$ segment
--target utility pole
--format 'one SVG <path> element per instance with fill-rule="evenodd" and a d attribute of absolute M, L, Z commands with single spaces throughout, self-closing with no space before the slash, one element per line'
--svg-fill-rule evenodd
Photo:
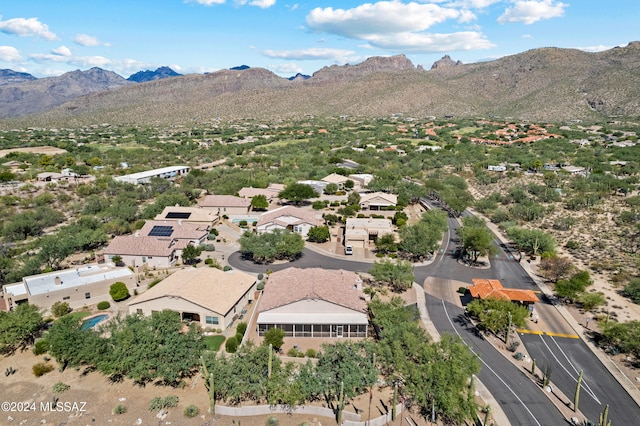
<path fill-rule="evenodd" d="M 577 383 L 574 400 L 574 412 L 578 412 L 579 399 L 581 387 L 581 384 L 583 376 L 583 371 L 580 371 Z"/>

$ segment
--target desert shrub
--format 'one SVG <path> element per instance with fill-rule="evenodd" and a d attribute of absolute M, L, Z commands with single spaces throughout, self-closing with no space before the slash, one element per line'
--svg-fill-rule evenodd
<path fill-rule="evenodd" d="M 101 310 L 105 310 L 110 308 L 110 303 L 107 301 L 102 301 L 97 304 L 97 309 Z"/>
<path fill-rule="evenodd" d="M 14 374 L 17 370 L 15 368 L 11 367 L 7 367 L 5 370 L 5 376 L 9 377 L 7 376 Z"/>
<path fill-rule="evenodd" d="M 169 408 L 176 407 L 178 404 L 179 399 L 177 395 L 168 395 L 164 398 L 157 396 L 150 401 L 149 408 L 150 411 L 159 411 L 165 408 Z"/>
<path fill-rule="evenodd" d="M 70 386 L 62 382 L 58 382 L 53 385 L 53 392 L 56 393 L 60 393 L 65 391 L 69 389 L 71 387 Z"/>
<path fill-rule="evenodd" d="M 309 348 L 305 353 L 306 356 L 310 358 L 314 358 L 317 356 L 317 352 L 315 349 Z"/>
<path fill-rule="evenodd" d="M 33 374 L 37 377 L 39 377 L 47 373 L 52 371 L 54 368 L 51 364 L 43 363 L 45 362 L 41 362 L 36 364 L 32 367 Z"/>
<path fill-rule="evenodd" d="M 45 353 L 48 352 L 50 345 L 47 339 L 41 339 L 37 341 L 36 341 L 34 345 L 33 353 L 36 355 L 40 355 Z"/>
<path fill-rule="evenodd" d="M 515 352 L 518 347 L 519 347 L 520 343 L 520 342 L 515 340 L 511 340 L 507 346 L 507 350 L 511 352 Z"/>
<path fill-rule="evenodd" d="M 199 408 L 194 405 L 188 405 L 184 410 L 184 415 L 187 417 L 192 418 L 198 415 L 199 413 Z"/>
<path fill-rule="evenodd" d="M 60 317 L 65 315 L 70 312 L 71 312 L 71 308 L 67 302 L 57 301 L 52 305 L 51 310 L 52 315 L 56 317 Z"/>
<path fill-rule="evenodd" d="M 228 338 L 225 343 L 225 348 L 226 352 L 230 353 L 234 353 L 237 351 L 238 345 L 238 341 L 235 335 L 232 337 Z"/>
<path fill-rule="evenodd" d="M 127 409 L 125 405 L 119 404 L 113 409 L 113 413 L 119 415 L 119 414 L 123 414 L 127 412 Z"/>
<path fill-rule="evenodd" d="M 159 279 L 155 279 L 148 285 L 148 289 L 152 288 L 153 287 L 158 284 L 161 280 L 161 279 L 157 278 Z"/>
<path fill-rule="evenodd" d="M 462 286 L 457 289 L 457 293 L 465 295 L 467 291 L 467 287 Z"/>
<path fill-rule="evenodd" d="M 577 241 L 573 240 L 569 240 L 565 245 L 566 248 L 571 250 L 575 250 L 580 248 L 580 243 Z"/>
<path fill-rule="evenodd" d="M 230 265 L 225 265 L 223 269 L 224 272 L 229 271 L 233 269 Z"/>
<path fill-rule="evenodd" d="M 279 419 L 273 416 L 271 416 L 267 419 L 266 424 L 266 426 L 278 426 L 279 424 Z"/>
<path fill-rule="evenodd" d="M 300 352 L 297 348 L 293 348 L 293 347 L 287 351 L 287 355 L 290 357 L 298 357 L 298 356 Z"/>
<path fill-rule="evenodd" d="M 623 294 L 637 304 L 640 304 L 640 278 L 633 279 L 624 287 Z"/>
<path fill-rule="evenodd" d="M 264 289 L 265 285 L 266 284 L 262 281 L 261 281 L 257 284 L 256 289 L 260 291 Z"/>
<path fill-rule="evenodd" d="M 324 209 L 326 205 L 324 201 L 317 200 L 312 203 L 312 208 L 315 210 L 320 210 Z"/>
<path fill-rule="evenodd" d="M 208 258 L 206 259 L 205 259 L 204 263 L 207 265 L 213 265 L 214 261 L 212 258 Z"/>
<path fill-rule="evenodd" d="M 215 251 L 215 246 L 216 245 L 208 243 L 210 244 L 203 244 L 199 245 L 199 248 L 203 251 Z"/>
<path fill-rule="evenodd" d="M 263 273 L 259 273 L 257 277 L 259 281 L 260 280 L 263 280 L 264 276 L 264 274 Z"/>
<path fill-rule="evenodd" d="M 248 222 L 245 220 L 241 220 L 238 224 L 241 228 L 247 227 Z"/>

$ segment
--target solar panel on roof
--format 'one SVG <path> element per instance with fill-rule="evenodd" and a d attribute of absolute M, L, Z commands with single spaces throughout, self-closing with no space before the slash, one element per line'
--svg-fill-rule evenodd
<path fill-rule="evenodd" d="M 191 216 L 191 212 L 168 212 L 166 216 L 166 219 L 187 219 Z"/>
<path fill-rule="evenodd" d="M 173 227 L 171 226 L 165 226 L 155 225 L 151 230 L 148 235 L 148 236 L 161 237 L 166 237 L 170 236 L 173 232 Z"/>

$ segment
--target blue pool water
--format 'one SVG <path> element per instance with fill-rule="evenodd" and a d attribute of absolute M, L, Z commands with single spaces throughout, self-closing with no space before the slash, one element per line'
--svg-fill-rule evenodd
<path fill-rule="evenodd" d="M 110 316 L 106 314 L 102 314 L 93 317 L 89 319 L 83 321 L 81 328 L 83 330 L 84 330 L 95 327 L 97 324 L 105 320 Z"/>

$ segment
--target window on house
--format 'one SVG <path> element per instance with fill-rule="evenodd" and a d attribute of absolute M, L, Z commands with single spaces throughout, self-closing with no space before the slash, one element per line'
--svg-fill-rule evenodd
<path fill-rule="evenodd" d="M 85 299 L 90 299 L 91 297 L 90 293 L 88 292 L 86 292 L 85 295 Z"/>
<path fill-rule="evenodd" d="M 139 308 L 136 310 L 137 315 L 138 314 L 141 315 L 143 314 L 143 310 Z"/>
<path fill-rule="evenodd" d="M 218 325 L 219 324 L 219 320 L 218 317 L 208 316 L 206 316 L 206 324 L 214 325 Z"/>
<path fill-rule="evenodd" d="M 70 300 L 70 296 L 64 296 L 62 300 Z"/>

